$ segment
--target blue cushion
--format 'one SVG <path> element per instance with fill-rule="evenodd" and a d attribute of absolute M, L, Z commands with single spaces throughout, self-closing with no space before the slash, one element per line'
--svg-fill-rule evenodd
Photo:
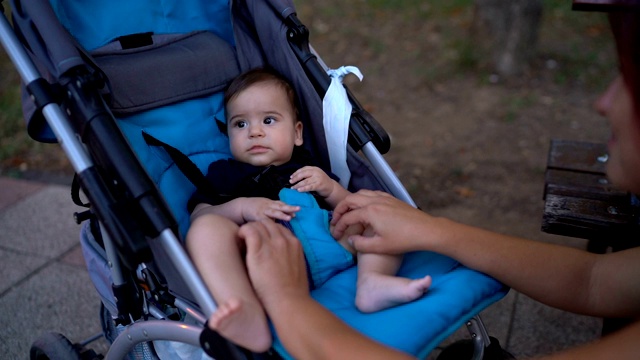
<path fill-rule="evenodd" d="M 414 252 L 406 255 L 398 275 L 411 278 L 419 278 L 430 274 L 433 279 L 433 284 L 427 293 L 416 301 L 373 313 L 362 313 L 356 309 L 354 302 L 356 289 L 357 267 L 352 267 L 338 274 L 329 280 L 321 287 L 312 291 L 312 297 L 341 319 L 363 334 L 386 345 L 418 357 L 425 357 L 440 343 L 463 325 L 466 321 L 506 295 L 508 288 L 489 276 L 466 268 L 450 258 L 430 252 Z M 276 335 L 273 347 L 285 358 L 291 358 Z"/>
<path fill-rule="evenodd" d="M 77 0 L 49 0 L 59 20 L 83 46 L 90 51 L 103 46 L 121 36 L 140 33 L 152 32 L 156 34 L 165 34 L 186 33 L 197 30 L 208 30 L 223 38 L 230 43 L 234 42 L 231 24 L 229 4 L 229 0 L 213 0 L 209 1 L 195 0 L 184 0 L 180 1 L 170 0 L 121 0 L 99 1 Z"/>

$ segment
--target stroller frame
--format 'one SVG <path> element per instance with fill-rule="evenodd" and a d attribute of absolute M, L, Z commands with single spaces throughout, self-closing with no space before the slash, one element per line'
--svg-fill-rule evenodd
<path fill-rule="evenodd" d="M 43 78 L 17 37 L 4 13 L 3 0 L 0 0 L 0 8 L 3 12 L 0 22 L 0 41 L 16 68 L 31 98 L 48 123 L 73 167 L 83 191 L 89 199 L 92 209 L 79 217 L 95 216 L 98 220 L 114 283 L 114 291 L 123 286 L 122 299 L 117 295 L 120 316 L 128 327 L 113 341 L 105 359 L 122 359 L 138 344 L 155 340 L 177 341 L 199 347 L 218 358 L 248 359 L 247 352 L 216 335 L 203 336 L 203 327 L 176 321 L 152 320 L 133 322 L 141 310 L 132 310 L 131 306 L 123 303 L 132 299 L 126 289 L 129 281 L 126 274 L 150 258 L 150 242 L 162 248 L 197 301 L 199 309 L 179 299 L 174 298 L 173 305 L 203 324 L 216 309 L 216 304 L 176 235 L 176 225 L 159 192 L 129 147 L 106 104 L 94 86 L 96 79 L 81 70 L 70 72 L 61 83 L 67 99 L 75 99 L 77 104 L 90 104 L 67 110 L 81 115 L 74 118 L 84 118 L 84 123 L 74 122 L 59 104 L 60 100 L 47 80 Z M 367 113 L 347 88 L 348 96 L 354 108 L 351 119 L 349 143 L 356 151 L 361 150 L 393 195 L 416 207 L 414 202 L 381 155 L 390 149 L 389 138 L 372 116 Z M 297 19 L 294 11 L 285 16 L 291 46 L 321 97 L 329 86 L 330 80 L 326 73 L 327 68 L 309 44 L 307 28 Z M 482 359 L 491 341 L 480 318 L 477 314 L 466 323 L 473 341 L 474 352 L 473 359 Z M 140 213 L 135 214 L 136 218 L 144 220 L 144 233 L 134 228 L 126 213 L 111 211 L 123 201 L 135 201 Z M 167 315 L 143 299 L 134 302 L 142 302 L 147 313 L 162 320 Z M 106 177 L 97 165 L 118 171 L 115 179 Z M 116 181 L 124 181 L 134 194 L 122 194 Z M 98 143 L 99 154 L 87 149 L 82 142 Z M 151 281 L 151 292 L 157 296 L 161 291 L 155 292 L 155 281 Z M 109 136 L 99 136 L 103 129 L 108 129 Z"/>

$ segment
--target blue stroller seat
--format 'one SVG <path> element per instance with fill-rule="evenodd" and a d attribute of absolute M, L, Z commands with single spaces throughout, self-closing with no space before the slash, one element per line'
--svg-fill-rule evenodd
<path fill-rule="evenodd" d="M 166 239 L 171 232 L 180 240 L 190 225 L 186 202 L 196 188 L 191 179 L 194 169 L 177 163 L 171 152 L 176 151 L 187 156 L 198 171 L 204 172 L 210 162 L 230 156 L 227 141 L 217 125 L 224 120 L 221 90 L 239 72 L 268 64 L 291 80 L 303 104 L 301 116 L 305 124 L 305 144 L 329 168 L 321 108 L 322 89 L 326 78 L 315 79 L 295 55 L 298 50 L 286 40 L 301 30 L 291 1 L 259 1 L 191 0 L 183 1 L 121 0 L 108 2 L 64 0 L 50 0 L 51 9 L 38 1 L 14 0 L 12 6 L 17 32 L 30 49 L 33 60 L 49 82 L 73 87 L 77 68 L 89 69 L 91 74 L 106 83 L 97 85 L 126 142 L 163 199 L 154 209 L 166 206 L 165 218 L 174 219 L 169 230 L 154 230 L 155 222 L 138 219 L 124 221 L 122 228 L 135 228 L 137 220 L 147 244 L 134 246 L 113 237 L 123 232 L 102 230 L 117 221 L 118 213 L 136 210 L 155 189 L 143 190 L 121 185 L 130 181 L 125 175 L 101 184 L 93 176 L 110 178 L 127 159 L 118 158 L 117 163 L 88 169 L 91 173 L 83 177 L 85 169 L 77 167 L 84 191 L 94 182 L 108 192 L 143 200 L 140 205 L 127 201 L 103 210 L 97 207 L 93 225 L 85 225 L 81 234 L 83 244 L 104 241 L 106 252 L 99 253 L 85 248 L 90 266 L 90 272 L 109 312 L 137 341 L 182 339 L 193 345 L 193 336 L 198 337 L 209 312 L 216 308 L 200 300 L 207 299 L 197 273 L 185 262 L 182 249 Z M 504 296 L 508 289 L 491 277 L 467 268 L 449 258 L 429 252 L 408 253 L 399 272 L 401 276 L 416 278 L 431 275 L 434 283 L 427 294 L 417 301 L 370 314 L 360 313 L 354 306 L 356 269 L 352 267 L 337 274 L 311 293 L 314 298 L 358 331 L 384 344 L 423 358 L 456 330 L 481 311 Z M 140 321 L 157 313 L 128 309 L 126 314 L 121 313 L 125 307 L 118 304 L 120 285 L 127 282 L 129 271 L 145 281 L 156 275 L 152 285 L 133 292 L 142 296 L 162 294 L 146 300 L 133 296 L 146 310 L 177 306 L 180 311 L 167 315 L 166 319 L 191 315 L 197 326 L 183 326 L 196 335 L 177 336 L 178 329 L 164 330 L 149 338 L 135 337 Z M 386 152 L 384 136 L 374 135 L 357 149 L 351 141 L 347 161 L 352 174 L 349 189 L 354 190 L 364 188 L 382 190 L 396 194 L 394 176 L 379 157 L 364 160 L 356 151 L 369 152 L 371 142 Z M 59 140 L 61 135 L 53 132 L 43 117 L 43 105 L 24 100 L 23 105 L 30 135 L 36 140 L 48 142 Z M 102 161 L 103 146 L 94 142 L 82 124 L 76 130 L 97 163 Z M 73 121 L 83 109 L 69 103 L 76 99 L 66 98 L 61 101 Z M 105 274 L 106 263 L 116 256 L 123 267 L 117 274 Z M 275 335 L 274 349 L 279 357 L 290 357 Z M 127 353 L 130 347 L 120 347 L 119 335 L 113 343 L 119 353 Z M 164 295 L 173 300 L 168 304 L 158 302 Z M 223 346 L 236 356 L 238 352 L 223 342 Z M 49 35 L 42 30 L 43 26 L 54 28 Z M 195 278 L 195 284 L 184 285 L 186 279 Z M 89 196 L 91 201 L 100 202 L 100 196 Z M 147 319 L 149 329 L 159 325 Z M 374 121 L 364 129 L 378 128 Z M 134 255 L 122 249 L 135 249 Z"/>

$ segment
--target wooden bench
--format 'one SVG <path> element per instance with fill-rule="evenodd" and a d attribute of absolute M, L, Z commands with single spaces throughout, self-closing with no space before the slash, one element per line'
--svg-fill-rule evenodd
<path fill-rule="evenodd" d="M 609 250 L 616 251 L 640 245 L 640 228 L 639 223 L 640 205 L 637 196 L 615 189 L 605 177 L 605 167 L 607 159 L 607 149 L 605 144 L 559 140 L 552 140 L 551 142 L 545 178 L 544 200 L 545 205 L 542 223 L 542 230 L 547 233 L 587 239 L 587 250 L 596 253 L 603 253 Z M 602 336 L 616 331 L 631 323 L 634 319 L 614 318 L 603 318 Z"/>
<path fill-rule="evenodd" d="M 559 140 L 551 140 L 545 179 L 544 199 L 545 205 L 542 223 L 542 230 L 547 233 L 587 239 L 589 251 L 601 253 L 612 247 L 614 251 L 640 245 L 640 228 L 639 224 L 640 204 L 635 195 L 615 189 L 605 177 L 605 167 L 607 159 L 607 150 L 605 144 Z"/>

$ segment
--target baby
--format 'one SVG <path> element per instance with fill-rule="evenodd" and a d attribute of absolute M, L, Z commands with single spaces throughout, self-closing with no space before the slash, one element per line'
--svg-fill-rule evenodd
<path fill-rule="evenodd" d="M 227 116 L 227 132 L 233 159 L 216 161 L 209 166 L 207 177 L 215 192 L 197 191 L 190 201 L 192 223 L 187 236 L 187 248 L 195 264 L 219 305 L 218 309 L 209 320 L 209 326 L 231 341 L 254 352 L 265 352 L 271 345 L 271 336 L 265 314 L 248 278 L 243 259 L 244 245 L 237 235 L 239 224 L 268 218 L 277 221 L 290 228 L 302 243 L 312 288 L 319 287 L 330 277 L 354 264 L 355 252 L 346 241 L 349 235 L 367 230 L 356 227 L 351 229 L 339 240 L 330 236 L 328 209 L 332 209 L 350 193 L 337 182 L 334 175 L 329 175 L 313 164 L 313 159 L 303 148 L 303 123 L 299 121 L 295 94 L 290 84 L 277 73 L 266 69 L 255 69 L 241 75 L 232 82 L 225 94 L 225 105 Z M 358 275 L 355 304 L 361 312 L 372 312 L 414 300 L 422 296 L 432 283 L 429 276 L 415 280 L 394 276 L 402 261 L 402 256 L 357 253 Z"/>

